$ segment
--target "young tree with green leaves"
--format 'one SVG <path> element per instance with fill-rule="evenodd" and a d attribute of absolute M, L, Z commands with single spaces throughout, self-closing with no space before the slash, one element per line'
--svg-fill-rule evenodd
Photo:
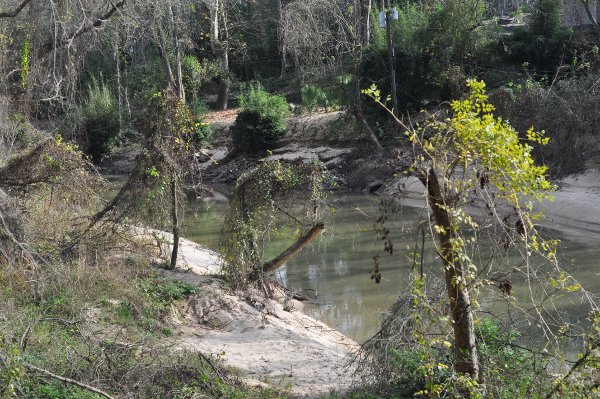
<path fill-rule="evenodd" d="M 456 374 L 469 376 L 471 388 L 484 378 L 477 351 L 475 330 L 478 292 L 483 289 L 488 289 L 507 298 L 511 296 L 512 280 L 523 281 L 528 291 L 521 293 L 523 303 L 512 301 L 531 322 L 539 326 L 541 334 L 551 340 L 557 340 L 556 330 L 561 317 L 544 304 L 559 293 L 576 292 L 582 289 L 576 281 L 559 267 L 556 255 L 557 241 L 545 241 L 534 226 L 542 215 L 534 211 L 535 204 L 549 197 L 553 187 L 547 179 L 547 167 L 535 164 L 531 154 L 534 145 L 543 145 L 548 141 L 542 134 L 531 129 L 522 137 L 507 122 L 493 115 L 494 108 L 488 101 L 483 81 L 469 80 L 470 95 L 465 99 L 452 102 L 447 114 L 431 116 L 418 126 L 409 126 L 397 119 L 413 146 L 414 161 L 407 173 L 413 175 L 423 184 L 429 212 L 429 226 L 442 267 L 448 299 L 448 324 L 453 331 L 454 365 Z M 509 253 L 522 257 L 522 265 L 512 270 L 503 270 Z M 499 247 L 492 250 L 486 265 L 477 264 L 476 259 L 482 260 L 480 245 L 489 247 L 492 242 Z M 385 107 L 380 91 L 374 86 L 363 92 Z"/>

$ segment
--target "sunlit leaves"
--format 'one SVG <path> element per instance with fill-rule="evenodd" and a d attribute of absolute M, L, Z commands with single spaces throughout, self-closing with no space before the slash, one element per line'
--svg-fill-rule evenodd
<path fill-rule="evenodd" d="M 484 170 L 489 170 L 488 176 L 490 182 L 506 200 L 516 205 L 521 198 L 529 196 L 537 200 L 547 198 L 552 187 L 546 178 L 547 172 L 547 167 L 542 165 L 536 165 L 531 155 L 532 147 L 522 141 L 514 128 L 500 118 L 496 118 L 493 114 L 494 107 L 488 103 L 484 82 L 471 80 L 467 83 L 472 92 L 467 99 L 453 102 L 452 107 L 454 114 L 448 126 L 453 131 L 452 140 L 448 144 L 460 160 L 466 169 L 473 168 Z M 530 129 L 527 133 L 528 140 L 544 145 L 548 141 L 543 134 Z"/>

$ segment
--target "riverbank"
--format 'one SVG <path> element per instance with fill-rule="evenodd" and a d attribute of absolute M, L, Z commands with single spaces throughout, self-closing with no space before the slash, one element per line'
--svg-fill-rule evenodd
<path fill-rule="evenodd" d="M 546 216 L 544 226 L 563 231 L 567 230 L 578 233 L 582 239 L 589 239 L 597 242 L 600 231 L 600 169 L 592 168 L 582 173 L 570 175 L 558 181 L 558 190 L 553 193 L 553 201 L 545 201 L 540 207 L 545 210 Z M 584 234 L 589 231 L 589 235 Z"/>
<path fill-rule="evenodd" d="M 323 323 L 312 318 L 297 310 L 298 304 L 290 306 L 268 298 L 259 292 L 248 292 L 241 296 L 231 293 L 218 276 L 222 262 L 218 254 L 186 239 L 181 239 L 181 259 L 175 271 L 161 271 L 166 277 L 185 281 L 196 288 L 196 292 L 176 309 L 171 318 L 171 323 L 175 336 L 173 344 L 180 348 L 210 354 L 239 371 L 243 381 L 249 385 L 272 387 L 288 393 L 291 397 L 308 398 L 319 398 L 331 392 L 343 393 L 350 388 L 352 372 L 348 362 L 359 348 L 357 343 Z"/>
<path fill-rule="evenodd" d="M 544 227 L 575 235 L 583 241 L 591 241 L 596 242 L 600 236 L 600 169 L 590 168 L 584 172 L 567 176 L 554 182 L 557 188 L 551 195 L 551 199 L 545 200 L 537 206 L 536 210 L 544 212 L 545 218 L 539 223 Z M 413 177 L 398 179 L 386 187 L 386 193 L 390 195 L 398 195 L 402 198 L 401 203 L 407 206 L 424 207 L 424 188 L 420 181 Z"/>
<path fill-rule="evenodd" d="M 397 153 L 392 151 L 384 155 L 377 153 L 367 141 L 353 117 L 342 111 L 322 112 L 309 115 L 291 116 L 286 120 L 287 132 L 270 151 L 260 154 L 248 154 L 235 151 L 230 132 L 238 112 L 234 110 L 209 113 L 206 119 L 213 127 L 213 137 L 209 145 L 197 153 L 203 183 L 210 185 L 233 184 L 240 175 L 264 161 L 275 160 L 298 164 L 317 160 L 325 165 L 331 176 L 331 187 L 359 192 L 380 186 L 381 182 L 392 178 L 397 169 L 393 164 L 397 164 Z M 100 166 L 100 170 L 103 175 L 128 175 L 135 166 L 137 157 L 140 151 L 139 145 L 125 148 L 104 159 Z"/>

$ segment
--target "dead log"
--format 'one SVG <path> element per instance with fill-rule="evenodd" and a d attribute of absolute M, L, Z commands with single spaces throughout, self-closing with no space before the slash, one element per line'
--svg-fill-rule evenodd
<path fill-rule="evenodd" d="M 263 272 L 266 273 L 272 272 L 276 270 L 302 250 L 307 245 L 322 233 L 325 229 L 324 223 L 320 222 L 314 226 L 305 234 L 299 238 L 289 247 L 279 255 L 271 260 L 263 264 Z"/>

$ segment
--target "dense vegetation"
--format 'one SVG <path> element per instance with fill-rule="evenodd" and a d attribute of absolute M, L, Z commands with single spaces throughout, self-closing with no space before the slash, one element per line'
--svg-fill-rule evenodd
<path fill-rule="evenodd" d="M 157 273 L 158 268 L 175 269 L 186 199 L 201 192 L 201 158 L 215 137 L 207 115 L 234 107 L 235 121 L 225 133 L 230 157 L 243 157 L 249 165 L 276 149 L 283 138 L 293 141 L 288 133 L 289 119 L 339 111 L 360 135 L 339 127 L 341 140 L 395 175 L 415 176 L 426 188 L 431 217 L 420 226 L 423 235 L 435 243 L 445 282 L 431 281 L 423 274 L 422 245 L 412 248 L 411 291 L 394 306 L 376 341 L 367 342 L 356 374 L 365 377 L 353 395 L 360 397 L 393 397 L 598 398 L 600 321 L 593 295 L 559 267 L 556 242 L 539 235 L 533 201 L 548 197 L 550 178 L 579 171 L 597 161 L 600 149 L 600 24 L 593 14 L 597 6 L 588 0 L 432 0 L 386 1 L 386 14 L 371 0 L 68 0 L 64 1 L 0 0 L 0 304 L 0 398 L 117 398 L 276 397 L 276 391 L 248 389 L 215 359 L 184 350 L 172 351 L 166 339 L 174 334 L 168 313 L 181 301 L 195 294 L 195 287 Z M 232 291 L 258 287 L 270 296 L 266 275 L 287 260 L 265 260 L 263 247 L 278 234 L 296 239 L 296 251 L 323 230 L 324 191 L 336 185 L 319 161 L 297 165 L 268 161 L 240 175 L 234 190 L 221 244 L 227 262 L 223 277 Z M 544 343 L 529 342 L 518 330 L 478 306 L 477 299 L 486 290 L 510 299 L 511 285 L 500 263 L 478 264 L 475 257 L 484 235 L 502 251 L 516 253 L 524 259 L 517 271 L 532 289 L 528 305 L 511 303 L 527 309 L 521 321 L 539 326 Z M 96 168 L 110 168 L 114 157 L 129 151 L 137 153 L 125 185 L 113 196 Z M 572 323 L 550 301 L 559 296 L 584 303 L 592 310 L 584 324 Z M 146 225 L 174 233 L 170 259 L 164 255 L 160 237 L 135 237 L 133 225 Z M 377 235 L 391 255 L 393 250 L 383 213 L 376 222 Z M 562 355 L 571 342 L 577 342 L 577 360 L 570 363 Z M 476 201 L 491 215 L 474 217 L 470 212 Z M 538 275 L 529 266 L 538 261 L 550 266 Z M 376 260 L 371 279 L 382 279 Z M 553 370 L 566 365 L 569 371 L 557 376 Z"/>

